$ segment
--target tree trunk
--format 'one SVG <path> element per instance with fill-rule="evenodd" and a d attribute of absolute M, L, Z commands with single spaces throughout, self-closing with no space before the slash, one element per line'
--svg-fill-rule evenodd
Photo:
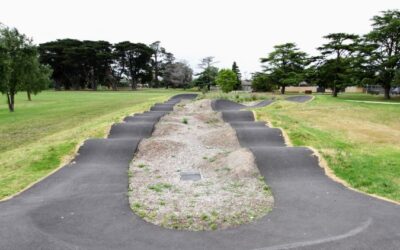
<path fill-rule="evenodd" d="M 137 89 L 136 84 L 136 83 L 133 79 L 131 85 L 132 90 L 136 90 Z"/>
<path fill-rule="evenodd" d="M 10 112 L 14 112 L 14 96 L 15 94 L 11 92 L 9 93 L 7 93 L 7 99 L 9 110 Z"/>
<path fill-rule="evenodd" d="M 285 87 L 287 87 L 283 85 L 281 88 L 281 94 L 284 95 L 285 93 Z"/>
<path fill-rule="evenodd" d="M 384 88 L 384 97 L 385 99 L 389 99 L 391 98 L 390 96 L 390 92 L 391 86 L 389 85 L 385 85 Z"/>
<path fill-rule="evenodd" d="M 115 82 L 112 82 L 111 85 L 112 85 L 112 89 L 113 91 L 117 91 L 117 86 Z"/>
<path fill-rule="evenodd" d="M 28 101 L 32 101 L 31 97 L 31 93 L 28 89 L 27 94 Z"/>
<path fill-rule="evenodd" d="M 158 88 L 159 86 L 158 76 L 159 74 L 158 63 L 159 65 L 157 53 L 156 51 L 155 56 L 155 62 L 154 67 L 155 65 L 154 70 L 155 68 L 154 84 L 155 83 L 153 87 L 154 87 Z"/>
<path fill-rule="evenodd" d="M 54 81 L 54 87 L 55 91 L 60 91 L 61 90 L 61 86 L 59 85 L 61 85 L 58 81 Z"/>
<path fill-rule="evenodd" d="M 93 91 L 97 91 L 97 84 L 94 80 L 92 83 L 92 89 Z"/>
<path fill-rule="evenodd" d="M 338 92 L 335 82 L 332 89 L 332 95 L 333 97 L 337 97 L 338 96 Z"/>

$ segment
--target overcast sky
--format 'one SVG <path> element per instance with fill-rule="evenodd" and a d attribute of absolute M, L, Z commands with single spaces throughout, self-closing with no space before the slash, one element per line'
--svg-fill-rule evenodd
<path fill-rule="evenodd" d="M 383 10 L 400 8 L 400 0 L 259 0 L 114 0 L 110 1 L 98 0 L 25 0 L 2 0 L 0 4 L 0 22 L 17 28 L 22 32 L 33 38 L 36 43 L 40 43 L 61 38 L 73 38 L 85 40 L 105 40 L 116 42 L 127 40 L 148 43 L 159 40 L 165 48 L 175 54 L 178 60 L 187 60 L 194 68 L 202 57 L 214 56 L 219 63 L 218 67 L 230 67 L 233 61 L 237 62 L 242 72 L 249 74 L 260 69 L 259 58 L 265 56 L 277 43 L 294 42 L 303 50 L 311 54 L 315 53 L 315 49 L 323 42 L 322 36 L 334 32 L 345 32 L 361 34 L 370 31 L 370 18 Z"/>

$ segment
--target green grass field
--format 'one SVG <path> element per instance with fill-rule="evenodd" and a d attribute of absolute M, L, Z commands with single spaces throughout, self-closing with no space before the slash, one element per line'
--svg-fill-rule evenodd
<path fill-rule="evenodd" d="M 130 91 L 108 92 L 104 91 L 92 92 L 87 91 L 73 92 L 61 92 L 47 91 L 33 97 L 33 101 L 27 102 L 25 92 L 16 96 L 16 105 L 14 114 L 8 111 L 5 100 L 5 96 L 0 96 L 4 100 L 0 106 L 0 199 L 16 193 L 49 173 L 68 160 L 76 150 L 78 145 L 88 138 L 97 137 L 105 137 L 112 123 L 119 121 L 126 115 L 147 110 L 154 102 L 161 102 L 173 95 L 182 92 L 177 90 L 142 90 L 134 92 Z"/>
<path fill-rule="evenodd" d="M 313 101 L 303 104 L 292 103 L 281 100 L 268 107 L 257 109 L 258 119 L 271 121 L 274 126 L 283 128 L 287 133 L 295 146 L 312 146 L 319 151 L 335 174 L 357 189 L 389 198 L 400 202 L 400 105 L 390 104 L 362 103 L 347 101 L 350 100 L 388 102 L 400 103 L 400 98 L 396 97 L 389 101 L 383 100 L 382 96 L 374 96 L 363 94 L 341 94 L 338 99 L 327 95 L 317 95 Z"/>

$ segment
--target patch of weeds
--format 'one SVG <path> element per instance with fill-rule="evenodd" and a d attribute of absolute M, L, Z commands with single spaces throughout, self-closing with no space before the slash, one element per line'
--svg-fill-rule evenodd
<path fill-rule="evenodd" d="M 146 212 L 143 210 L 140 210 L 136 211 L 137 215 L 142 218 L 145 218 L 146 216 Z"/>
<path fill-rule="evenodd" d="M 188 120 L 185 116 L 182 120 L 183 125 L 184 124 L 188 124 Z"/>
<path fill-rule="evenodd" d="M 203 159 L 206 160 L 209 158 L 207 156 L 203 156 Z"/>
<path fill-rule="evenodd" d="M 262 189 L 265 194 L 265 195 L 270 196 L 272 195 L 272 191 L 271 191 L 270 187 L 265 184 L 264 184 L 262 188 Z"/>
<path fill-rule="evenodd" d="M 141 163 L 142 164 L 138 164 L 137 167 L 140 168 L 144 168 L 147 166 L 145 164 Z"/>
<path fill-rule="evenodd" d="M 133 177 L 133 172 L 130 170 L 128 170 L 128 176 L 129 178 Z"/>
<path fill-rule="evenodd" d="M 216 124 L 220 122 L 219 119 L 218 119 L 214 117 L 215 118 L 211 118 L 207 120 L 206 119 L 206 124 L 212 124 L 210 125 Z"/>
<path fill-rule="evenodd" d="M 164 206 L 166 205 L 166 202 L 162 200 L 159 202 L 159 205 Z"/>
<path fill-rule="evenodd" d="M 140 203 L 136 202 L 132 205 L 133 210 L 134 209 L 140 209 L 142 206 Z"/>
<path fill-rule="evenodd" d="M 224 156 L 228 156 L 232 151 L 228 150 L 226 150 L 223 152 Z"/>
<path fill-rule="evenodd" d="M 165 183 L 158 183 L 156 184 L 147 186 L 149 187 L 147 188 L 153 191 L 158 192 L 159 192 L 159 193 L 164 191 L 166 189 L 171 189 L 173 186 L 171 184 Z"/>
<path fill-rule="evenodd" d="M 200 220 L 207 221 L 205 222 L 209 221 L 209 216 L 206 214 L 202 214 L 200 218 L 202 219 Z"/>
<path fill-rule="evenodd" d="M 139 217 L 144 218 L 145 218 L 147 213 L 146 212 L 146 211 L 142 204 L 141 204 L 137 202 L 135 202 L 131 207 L 132 209 Z"/>
<path fill-rule="evenodd" d="M 173 229 L 178 229 L 182 228 L 182 225 L 180 224 L 178 219 L 177 216 L 176 216 L 172 214 L 172 215 L 169 216 L 169 220 L 170 224 Z"/>
<path fill-rule="evenodd" d="M 154 220 L 157 216 L 157 212 L 156 211 L 152 211 L 148 213 L 147 213 L 146 217 L 151 220 Z"/>
<path fill-rule="evenodd" d="M 228 172 L 232 171 L 230 170 L 232 169 L 226 166 L 221 169 L 222 170 Z"/>
<path fill-rule="evenodd" d="M 211 163 L 215 161 L 216 159 L 216 157 L 214 156 L 209 158 L 208 157 L 208 161 Z"/>

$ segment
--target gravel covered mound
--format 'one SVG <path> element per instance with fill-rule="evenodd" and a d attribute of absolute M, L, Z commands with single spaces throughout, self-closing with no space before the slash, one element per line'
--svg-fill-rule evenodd
<path fill-rule="evenodd" d="M 271 210 L 273 202 L 272 196 L 257 168 L 252 153 L 239 145 L 235 132 L 230 126 L 222 121 L 220 114 L 211 110 L 211 100 L 200 100 L 193 102 L 183 102 L 176 105 L 174 111 L 160 120 L 156 127 L 152 137 L 142 141 L 130 167 L 129 199 L 132 209 L 141 217 L 149 222 L 169 228 L 192 230 L 210 230 L 223 229 L 249 222 L 261 217 Z"/>

